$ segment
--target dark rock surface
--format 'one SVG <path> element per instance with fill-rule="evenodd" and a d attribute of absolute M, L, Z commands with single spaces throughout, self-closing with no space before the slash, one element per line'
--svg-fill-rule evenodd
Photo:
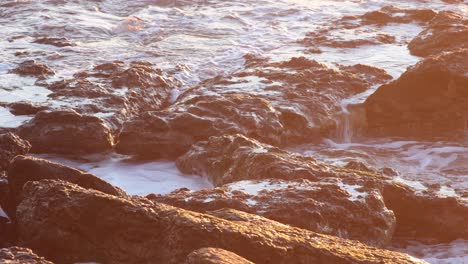
<path fill-rule="evenodd" d="M 256 216 L 250 216 L 254 219 L 261 219 L 262 225 L 258 224 L 259 220 L 249 222 L 224 220 L 220 218 L 184 210 L 150 201 L 142 198 L 124 199 L 91 190 L 87 190 L 67 182 L 48 180 L 37 182 L 28 182 L 24 188 L 25 198 L 18 208 L 17 215 L 20 245 L 27 246 L 57 262 L 77 262 L 92 261 L 118 263 L 182 263 L 189 253 L 200 248 L 209 247 L 222 248 L 257 263 L 312 263 L 316 262 L 329 263 L 418 263 L 414 259 L 404 254 L 367 246 L 358 242 L 315 233 L 310 231 L 290 227 Z"/>
<path fill-rule="evenodd" d="M 185 264 L 253 264 L 253 263 L 241 257 L 234 253 L 218 248 L 201 248 L 190 253 L 187 257 Z"/>
<path fill-rule="evenodd" d="M 6 105 L 9 109 L 12 114 L 17 115 L 32 115 L 36 114 L 41 111 L 46 110 L 49 108 L 47 106 L 35 103 L 28 102 L 22 101 L 18 101 L 20 102 L 14 102 Z"/>
<path fill-rule="evenodd" d="M 34 118 L 18 128 L 18 134 L 29 141 L 32 145 L 31 151 L 35 153 L 81 154 L 102 152 L 109 151 L 113 146 L 113 139 L 109 127 L 98 117 L 82 115 L 72 110 L 63 109 L 65 110 L 47 111 L 42 111 L 36 114 Z"/>
<path fill-rule="evenodd" d="M 442 11 L 436 16 L 424 30 L 409 43 L 408 47 L 413 55 L 422 56 L 436 55 L 441 52 L 446 51 L 452 51 L 461 48 L 468 48 L 468 20 L 466 16 L 450 11 Z"/>
<path fill-rule="evenodd" d="M 366 100 L 365 105 L 367 115 L 368 133 L 380 136 L 411 136 L 421 138 L 446 137 L 454 139 L 463 138 L 468 122 L 468 78 L 466 74 L 468 67 L 468 49 L 460 50 L 428 58 L 411 67 L 398 79 L 382 86 Z"/>
<path fill-rule="evenodd" d="M 269 62 L 262 57 L 246 56 L 247 69 L 228 77 L 217 77 L 187 91 L 179 97 L 175 104 L 161 111 L 147 112 L 142 114 L 126 123 L 120 135 L 116 148 L 119 153 L 135 155 L 145 158 L 174 158 L 183 154 L 195 142 L 206 139 L 211 136 L 238 133 L 275 145 L 283 145 L 298 143 L 325 135 L 336 126 L 334 117 L 341 109 L 340 100 L 364 91 L 373 84 L 385 82 L 391 77 L 382 70 L 368 66 L 346 67 L 339 71 L 312 60 L 302 57 L 276 63 Z"/>
<path fill-rule="evenodd" d="M 15 156 L 27 154 L 31 148 L 31 144 L 27 141 L 22 139 L 16 135 L 12 133 L 5 133 L 0 135 L 0 172 L 6 170 L 11 161 Z"/>
<path fill-rule="evenodd" d="M 320 233 L 327 234 L 360 241 L 370 245 L 381 246 L 388 244 L 392 237 L 395 226 L 395 216 L 385 206 L 379 190 L 368 186 L 348 185 L 338 181 L 313 182 L 306 180 L 293 180 L 289 181 L 273 179 L 251 181 L 242 181 L 212 189 L 193 192 L 182 189 L 166 195 L 149 195 L 148 198 L 154 201 L 168 204 L 190 210 L 204 213 L 225 208 L 231 208 L 262 216 L 285 224 L 310 230 Z"/>
<path fill-rule="evenodd" d="M 7 248 L 0 248 L 0 263 L 17 264 L 54 264 L 51 262 L 46 260 L 46 259 L 35 254 L 31 249 L 18 247 L 11 247 Z"/>

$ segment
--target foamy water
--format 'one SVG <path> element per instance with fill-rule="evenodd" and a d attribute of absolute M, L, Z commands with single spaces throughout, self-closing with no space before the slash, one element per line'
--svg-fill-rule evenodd
<path fill-rule="evenodd" d="M 310 54 L 307 47 L 298 42 L 309 32 L 328 27 L 341 16 L 362 14 L 388 5 L 389 1 L 379 0 L 362 1 L 358 0 L 288 0 L 232 1 L 210 0 L 195 1 L 181 0 L 144 0 L 62 1 L 58 0 L 38 1 L 23 1 L 3 0 L 0 5 L 9 4 L 0 8 L 0 103 L 27 101 L 43 104 L 53 108 L 92 104 L 93 100 L 78 98 L 49 98 L 50 91 L 36 83 L 35 78 L 23 77 L 7 72 L 24 60 L 34 59 L 51 67 L 57 75 L 47 81 L 69 78 L 76 72 L 91 69 L 96 65 L 113 60 L 131 61 L 138 60 L 148 61 L 165 70 L 173 70 L 183 86 L 171 96 L 174 102 L 180 92 L 206 79 L 219 75 L 228 75 L 243 68 L 245 54 L 258 54 L 279 61 L 299 56 L 303 56 L 321 61 L 332 67 L 361 63 L 380 67 L 396 78 L 420 58 L 411 55 L 406 47 L 407 43 L 423 29 L 417 24 L 392 24 L 382 27 L 365 26 L 359 30 L 330 30 L 330 36 L 348 39 L 368 38 L 377 32 L 386 33 L 395 37 L 396 43 L 348 48 L 320 47 L 322 54 Z M 308 145 L 294 150 L 327 162 L 342 165 L 351 160 L 360 161 L 374 168 L 391 167 L 398 171 L 400 180 L 416 186 L 439 185 L 439 195 L 465 196 L 468 185 L 468 150 L 466 142 L 419 142 L 400 139 L 355 139 L 352 124 L 344 116 L 340 138 L 324 139 L 321 144 Z M 183 187 L 197 189 L 213 187 L 203 177 L 181 175 L 173 162 L 131 163 L 123 156 L 113 154 L 104 156 L 82 157 L 78 160 L 50 155 L 46 157 L 93 173 L 133 194 L 164 193 Z M 403 250 L 432 263 L 466 263 L 466 241 L 455 241 L 449 244 L 428 246 L 424 245 L 413 245 Z M 438 0 L 396 1 L 390 3 L 403 8 L 430 8 L 436 10 L 448 9 L 467 14 L 468 8 L 464 3 L 449 5 Z M 14 116 L 4 107 L 0 107 L 0 127 L 16 127 L 33 117 L 30 116 Z M 74 46 L 62 47 L 32 43 L 39 36 L 67 37 Z M 342 102 L 343 114 L 348 113 L 348 106 L 364 101 L 377 87 Z M 245 89 L 256 89 L 254 79 Z M 96 113 L 102 117 L 107 117 L 108 113 Z M 17 57 L 16 52 L 28 52 Z"/>

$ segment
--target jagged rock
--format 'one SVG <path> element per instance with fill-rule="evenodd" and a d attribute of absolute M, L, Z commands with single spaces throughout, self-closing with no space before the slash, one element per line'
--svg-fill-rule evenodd
<path fill-rule="evenodd" d="M 38 182 L 28 182 L 24 187 L 25 198 L 18 207 L 17 214 L 20 245 L 27 246 L 57 262 L 76 262 L 95 261 L 107 263 L 182 263 L 188 254 L 197 249 L 207 247 L 222 248 L 244 257 L 256 263 L 312 263 L 316 262 L 329 263 L 419 263 L 415 259 L 404 254 L 367 246 L 355 241 L 346 240 L 301 229 L 289 227 L 272 221 L 265 220 L 261 226 L 254 222 L 230 221 L 161 204 L 153 203 L 146 199 L 140 198 L 125 199 L 91 190 L 87 190 L 67 182 L 45 180 Z"/>
<path fill-rule="evenodd" d="M 12 162 L 8 170 L 8 183 L 10 194 L 10 204 L 1 206 L 8 210 L 10 217 L 14 217 L 15 208 L 23 198 L 22 191 L 24 184 L 29 181 L 36 181 L 44 179 L 55 179 L 67 181 L 78 185 L 84 188 L 97 190 L 107 194 L 118 196 L 124 196 L 128 195 L 124 191 L 117 187 L 116 187 L 94 175 L 60 164 L 43 159 L 26 156 L 17 156 Z"/>
<path fill-rule="evenodd" d="M 468 48 L 468 19 L 464 16 L 451 11 L 442 11 L 432 20 L 425 30 L 424 30 L 409 43 L 408 47 L 413 55 L 422 56 L 436 55 L 437 54 L 444 51 L 452 51 L 461 48 Z"/>
<path fill-rule="evenodd" d="M 26 263 L 31 264 L 54 264 L 51 262 L 46 260 L 46 259 L 35 254 L 31 249 L 18 247 L 11 247 L 7 248 L 0 248 L 0 263 L 17 264 L 22 264 Z"/>
<path fill-rule="evenodd" d="M 365 25 L 371 24 L 384 25 L 391 23 L 404 23 L 419 22 L 423 23 L 428 22 L 434 18 L 438 13 L 430 9 L 403 9 L 398 7 L 392 6 L 386 6 L 379 9 L 381 10 L 368 12 L 359 17 Z"/>
<path fill-rule="evenodd" d="M 209 141 L 196 144 L 183 156 L 176 161 L 180 170 L 186 174 L 207 175 L 216 186 L 243 180 L 276 179 L 290 180 L 305 179 L 314 182 L 333 182 L 346 188 L 351 199 L 357 195 L 365 196 L 362 192 L 372 192 L 372 190 L 384 190 L 381 194 L 384 198 L 386 208 L 393 211 L 396 217 L 396 224 L 399 236 L 406 236 L 416 239 L 427 237 L 443 242 L 449 237 L 454 239 L 458 238 L 467 239 L 467 229 L 460 220 L 466 218 L 467 205 L 458 199 L 438 197 L 433 193 L 421 193 L 414 189 L 402 184 L 396 179 L 373 172 L 338 167 L 316 161 L 312 158 L 303 156 L 279 149 L 239 135 L 234 136 L 212 137 Z M 383 205 L 374 207 L 378 203 L 366 201 L 367 205 L 378 210 L 386 210 Z M 246 205 L 232 202 L 239 210 L 250 210 Z M 421 208 L 417 210 L 413 209 L 409 213 L 407 208 Z M 190 204 L 190 200 L 177 205 Z M 443 227 L 446 231 L 446 235 L 442 234 Z M 246 198 L 252 198 L 247 196 L 239 196 Z M 223 196 L 222 191 L 218 195 Z M 410 220 L 412 224 L 407 224 Z"/>
<path fill-rule="evenodd" d="M 387 80 L 389 76 L 383 71 L 369 66 L 351 67 L 337 71 L 315 61 L 301 57 L 282 62 L 273 63 L 261 58 L 249 56 L 246 60 L 247 69 L 228 77 L 218 77 L 204 82 L 180 95 L 175 104 L 161 111 L 143 113 L 125 124 L 116 147 L 117 151 L 124 154 L 137 155 L 144 158 L 174 158 L 182 154 L 197 141 L 204 140 L 211 136 L 238 133 L 275 145 L 284 145 L 302 142 L 325 135 L 336 126 L 334 115 L 341 111 L 340 100 L 362 92 L 373 84 Z"/>
<path fill-rule="evenodd" d="M 48 107 L 44 105 L 37 104 L 29 102 L 19 101 L 21 102 L 16 102 L 8 104 L 7 106 L 12 114 L 17 115 L 33 115 L 41 111 L 49 109 L 48 108 Z"/>
<path fill-rule="evenodd" d="M 53 75 L 56 73 L 46 65 L 45 64 L 37 63 L 37 62 L 33 60 L 29 60 L 23 62 L 19 64 L 17 68 L 11 70 L 12 73 L 15 73 L 24 76 L 29 76 L 27 75 L 34 76 L 40 78 L 44 78 L 48 76 Z"/>
<path fill-rule="evenodd" d="M 34 118 L 18 128 L 18 134 L 29 141 L 32 145 L 31 151 L 35 153 L 53 153 L 68 154 L 91 153 L 104 152 L 113 148 L 113 138 L 107 125 L 98 117 L 82 115 L 72 110 L 58 110 L 54 111 L 42 111 L 36 114 Z"/>
<path fill-rule="evenodd" d="M 313 182 L 301 179 L 288 181 L 273 179 L 235 182 L 222 187 L 194 192 L 183 190 L 176 191 L 167 195 L 148 195 L 151 200 L 203 213 L 224 208 L 231 208 L 255 214 L 286 224 L 326 234 L 330 234 L 344 238 L 358 240 L 367 244 L 378 246 L 386 245 L 391 240 L 395 226 L 395 216 L 385 206 L 379 190 L 374 187 L 355 185 L 348 185 L 336 180 Z"/>
<path fill-rule="evenodd" d="M 42 44 L 46 45 L 50 45 L 54 46 L 59 47 L 76 46 L 76 44 L 70 41 L 71 40 L 65 37 L 43 37 L 35 40 L 34 43 Z"/>
<path fill-rule="evenodd" d="M 412 136 L 420 138 L 447 137 L 452 138 L 463 138 L 468 120 L 468 78 L 466 74 L 468 67 L 468 48 L 444 54 L 438 56 L 430 57 L 411 67 L 398 79 L 382 86 L 366 100 L 365 105 L 367 115 L 368 133 L 380 136 Z"/>
<path fill-rule="evenodd" d="M 251 262 L 234 253 L 218 248 L 203 248 L 194 251 L 188 255 L 185 264 L 254 264 Z"/>
<path fill-rule="evenodd" d="M 15 156 L 27 154 L 31 148 L 31 144 L 27 141 L 22 139 L 16 135 L 12 133 L 5 133 L 0 135 L 0 172 L 6 170 L 11 161 Z"/>

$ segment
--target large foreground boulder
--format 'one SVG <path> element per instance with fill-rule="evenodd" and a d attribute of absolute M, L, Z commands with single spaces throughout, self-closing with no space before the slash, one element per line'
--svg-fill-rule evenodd
<path fill-rule="evenodd" d="M 36 181 L 44 179 L 54 179 L 66 181 L 76 184 L 84 188 L 97 190 L 107 194 L 118 196 L 126 196 L 126 193 L 122 190 L 94 175 L 81 171 L 77 169 L 43 159 L 26 156 L 17 156 L 10 165 L 8 172 L 9 204 L 1 204 L 7 211 L 10 217 L 14 217 L 14 214 L 16 206 L 23 198 L 22 190 L 25 183 L 29 181 Z"/>
<path fill-rule="evenodd" d="M 148 195 L 151 200 L 203 213 L 224 208 L 231 208 L 255 214 L 286 224 L 322 233 L 360 241 L 375 246 L 383 246 L 389 243 L 392 237 L 395 226 L 395 218 L 393 212 L 386 208 L 379 189 L 371 186 L 351 185 L 345 184 L 338 180 L 315 182 L 301 179 L 288 181 L 275 179 L 237 182 L 213 189 L 202 190 L 194 192 L 182 189 L 166 195 Z"/>
<path fill-rule="evenodd" d="M 411 136 L 421 138 L 447 137 L 453 139 L 464 138 L 468 122 L 468 78 L 467 74 L 468 68 L 468 48 L 457 51 L 443 54 L 435 57 L 430 57 L 411 67 L 398 79 L 388 84 L 382 86 L 366 100 L 365 105 L 367 115 L 368 131 L 371 135 L 386 136 Z"/>
<path fill-rule="evenodd" d="M 442 11 L 436 15 L 436 16 L 423 31 L 410 42 L 408 46 L 412 54 L 419 56 L 425 56 L 434 55 L 444 51 L 452 51 L 461 48 L 468 48 L 468 19 L 464 16 L 451 11 Z"/>
<path fill-rule="evenodd" d="M 51 262 L 46 260 L 46 259 L 35 254 L 31 249 L 18 247 L 12 247 L 8 248 L 4 248 L 0 249 L 0 263 L 17 264 L 54 264 Z"/>
<path fill-rule="evenodd" d="M 218 248 L 202 248 L 194 251 L 188 255 L 185 264 L 253 264 L 253 263 L 231 252 Z"/>
<path fill-rule="evenodd" d="M 404 254 L 367 246 L 355 241 L 346 240 L 284 225 L 256 216 L 256 218 L 264 219 L 261 226 L 256 222 L 230 221 L 209 215 L 192 212 L 166 205 L 151 202 L 142 198 L 125 199 L 92 190 L 86 190 L 76 185 L 60 181 L 45 180 L 38 182 L 28 182 L 24 188 L 25 198 L 19 206 L 17 212 L 19 236 L 19 243 L 33 249 L 56 262 L 80 262 L 95 261 L 105 263 L 182 263 L 191 252 L 200 248 L 209 247 L 222 248 L 257 263 L 418 263 L 418 261 Z"/>
<path fill-rule="evenodd" d="M 36 114 L 34 118 L 19 128 L 18 132 L 20 136 L 29 141 L 32 145 L 31 151 L 35 153 L 49 153 L 72 154 L 94 153 L 107 151 L 111 149 L 113 145 L 113 138 L 107 125 L 98 117 L 82 115 L 72 110 L 59 110 L 55 111 L 42 111 Z"/>

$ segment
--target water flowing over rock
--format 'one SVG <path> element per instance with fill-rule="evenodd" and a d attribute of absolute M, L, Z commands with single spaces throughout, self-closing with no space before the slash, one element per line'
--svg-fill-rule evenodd
<path fill-rule="evenodd" d="M 251 217 L 249 221 L 231 221 L 208 215 L 188 211 L 157 203 L 141 198 L 125 199 L 90 190 L 86 190 L 70 183 L 47 180 L 37 182 L 28 182 L 24 188 L 25 198 L 18 208 L 17 214 L 20 245 L 28 246 L 47 257 L 58 262 L 78 262 L 91 261 L 121 263 L 182 263 L 192 251 L 205 247 L 222 248 L 258 263 L 309 263 L 313 262 L 336 263 L 418 263 L 421 262 L 404 254 L 367 246 L 358 242 L 337 238 L 283 225 L 257 216 L 240 213 L 243 218 Z"/>
<path fill-rule="evenodd" d="M 186 264 L 253 264 L 253 263 L 231 252 L 222 249 L 216 248 L 201 248 L 203 249 L 196 250 L 189 254 L 185 263 Z"/>
<path fill-rule="evenodd" d="M 15 68 L 10 71 L 14 73 L 24 76 L 33 76 L 43 79 L 41 78 L 45 78 L 48 76 L 53 75 L 56 73 L 51 69 L 47 66 L 47 65 L 39 63 L 33 60 L 29 60 L 21 63 Z"/>
<path fill-rule="evenodd" d="M 31 143 L 32 147 L 31 151 L 35 153 L 55 153 L 66 154 L 93 153 L 109 151 L 113 145 L 113 138 L 107 125 L 98 117 L 82 115 L 72 110 L 64 109 L 66 110 L 46 111 L 42 111 L 36 114 L 34 118 L 22 126 L 18 130 L 18 134 Z"/>
<path fill-rule="evenodd" d="M 0 262 L 2 263 L 15 264 L 22 264 L 26 263 L 31 264 L 53 264 L 52 262 L 48 261 L 44 258 L 37 255 L 30 249 L 18 247 L 11 247 L 7 248 L 4 248 L 0 249 Z"/>
<path fill-rule="evenodd" d="M 468 19 L 464 16 L 451 11 L 442 11 L 433 19 L 424 31 L 423 31 L 410 42 L 408 46 L 412 54 L 419 56 L 424 56 L 435 55 L 444 51 L 452 51 L 461 48 L 468 48 Z"/>
<path fill-rule="evenodd" d="M 468 67 L 468 49 L 463 49 L 428 58 L 411 67 L 398 79 L 382 86 L 365 101 L 368 125 L 368 132 L 373 135 L 384 136 L 411 136 L 419 138 L 446 137 L 454 139 L 465 137 L 468 121 L 468 78 L 466 74 Z"/>
<path fill-rule="evenodd" d="M 312 182 L 307 180 L 293 180 L 289 181 L 273 179 L 251 181 L 240 181 L 213 189 L 194 192 L 182 189 L 167 195 L 149 195 L 148 198 L 154 201 L 172 205 L 186 209 L 204 213 L 225 208 L 231 208 L 262 216 L 282 223 L 310 230 L 321 233 L 335 235 L 343 238 L 359 240 L 367 244 L 381 246 L 388 244 L 392 237 L 395 224 L 395 216 L 385 206 L 379 190 L 374 187 L 344 184 L 339 181 Z"/>
<path fill-rule="evenodd" d="M 135 155 L 145 158 L 174 158 L 180 156 L 194 143 L 212 136 L 239 133 L 275 145 L 284 145 L 303 142 L 325 135 L 336 126 L 334 115 L 341 111 L 340 100 L 363 91 L 376 83 L 382 83 L 389 78 L 385 71 L 368 66 L 344 67 L 340 70 L 335 70 L 315 61 L 301 57 L 282 62 L 269 62 L 263 58 L 247 55 L 246 60 L 247 69 L 228 77 L 217 77 L 206 81 L 182 94 L 174 104 L 164 110 L 144 113 L 126 123 L 120 135 L 116 148 L 119 153 Z"/>

